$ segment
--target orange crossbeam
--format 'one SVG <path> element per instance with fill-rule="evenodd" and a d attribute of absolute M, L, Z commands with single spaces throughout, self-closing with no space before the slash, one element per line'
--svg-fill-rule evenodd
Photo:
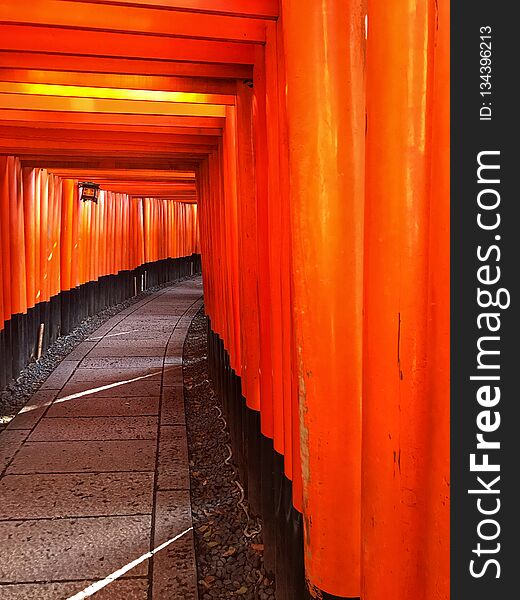
<path fill-rule="evenodd" d="M 173 195 L 177 194 L 186 195 L 196 195 L 196 188 L 194 184 L 170 184 L 166 185 L 154 184 L 153 182 L 145 183 L 121 181 L 101 181 L 93 179 L 97 183 L 99 183 L 102 189 L 106 189 L 114 191 L 124 191 L 128 193 L 139 194 L 144 194 L 152 196 L 157 192 L 163 194 L 168 194 Z"/>
<path fill-rule="evenodd" d="M 221 117 L 225 116 L 225 107 L 212 104 L 198 104 L 180 103 L 152 102 L 133 100 L 96 99 L 86 98 L 74 98 L 47 96 L 33 96 L 25 94 L 5 93 L 0 93 L 0 108 L 32 110 L 45 110 L 75 112 L 106 113 L 146 114 L 180 116 L 206 116 Z"/>
<path fill-rule="evenodd" d="M 0 0 L 0 12 L 3 22 L 10 23 L 43 26 L 62 26 L 70 28 L 136 33 L 224 40 L 229 41 L 243 41 L 261 43 L 265 42 L 265 25 L 262 20 L 246 17 L 238 19 L 225 15 L 196 13 L 176 10 L 169 11 L 148 7 L 121 6 L 105 4 L 98 4 L 94 10 L 90 3 L 61 0 L 33 0 L 29 3 Z"/>
<path fill-rule="evenodd" d="M 0 129 L 0 139 L 46 141 L 69 141 L 77 145 L 94 141 L 98 144 L 114 142 L 121 145 L 130 144 L 140 144 L 157 148 L 172 148 L 176 146 L 193 145 L 199 146 L 201 145 L 214 146 L 218 145 L 218 138 L 214 136 L 199 136 L 180 134 L 175 135 L 158 133 L 120 132 L 113 132 L 106 129 L 97 133 L 95 137 L 87 131 L 81 130 L 64 130 L 49 128 L 43 129 L 27 127 L 7 127 Z"/>
<path fill-rule="evenodd" d="M 180 103 L 223 105 L 227 104 L 231 105 L 235 103 L 234 95 L 203 94 L 187 92 L 133 89 L 118 89 L 113 88 L 33 83 L 0 82 L 0 93 L 9 93 L 74 98 L 118 99 L 123 100 L 157 102 Z"/>
<path fill-rule="evenodd" d="M 165 172 L 172 170 L 190 170 L 197 169 L 199 160 L 176 156 L 143 156 L 139 157 L 133 156 L 110 155 L 106 156 L 72 156 L 66 152 L 58 152 L 51 156 L 47 154 L 38 154 L 33 151 L 21 157 L 21 164 L 25 167 L 38 167 L 51 169 L 62 168 L 78 168 L 90 170 L 99 169 L 147 169 Z"/>
<path fill-rule="evenodd" d="M 219 134 L 225 120 L 220 117 L 164 115 L 101 113 L 69 112 L 60 112 L 44 110 L 39 111 L 37 115 L 37 121 L 34 121 L 35 115 L 31 109 L 4 109 L 0 108 L 0 119 L 6 120 L 21 121 L 32 126 L 37 126 L 37 124 L 54 123 L 59 122 L 61 127 L 70 124 L 95 125 L 95 124 L 114 126 L 148 126 L 156 128 L 159 132 L 168 127 L 177 127 L 185 129 L 194 128 L 215 128 Z"/>
<path fill-rule="evenodd" d="M 188 171 L 170 171 L 142 170 L 136 169 L 132 170 L 114 169 L 110 170 L 106 169 L 64 169 L 54 168 L 48 170 L 55 174 L 64 178 L 78 178 L 82 177 L 86 174 L 90 174 L 90 177 L 94 182 L 102 179 L 109 180 L 113 178 L 120 179 L 123 174 L 126 181 L 138 180 L 143 181 L 147 180 L 162 181 L 195 180 L 195 173 Z"/>
<path fill-rule="evenodd" d="M 0 67 L 0 82 L 13 82 L 97 87 L 138 90 L 160 90 L 160 91 L 224 95 L 225 100 L 215 101 L 211 99 L 211 103 L 222 104 L 233 104 L 233 98 L 228 98 L 236 93 L 236 84 L 233 80 L 196 77 L 157 76 L 135 75 L 111 73 L 88 73 L 77 71 L 68 72 L 32 69 L 19 69 Z"/>
<path fill-rule="evenodd" d="M 176 60 L 201 62 L 224 63 L 254 64 L 254 44 L 249 44 L 165 37 L 97 31 L 71 30 L 52 27 L 34 27 L 26 25 L 5 25 L 0 25 L 0 36 L 4 49 L 11 51 L 28 51 L 128 58 L 132 57 L 161 60 L 170 60 L 174 56 Z"/>
<path fill-rule="evenodd" d="M 211 136 L 216 140 L 221 133 L 220 129 L 180 127 L 155 127 L 124 125 L 110 125 L 109 132 L 124 132 L 132 134 L 159 134 L 173 136 L 182 136 L 193 139 L 197 136 Z M 51 128 L 56 131 L 68 131 L 72 130 L 73 133 L 80 133 L 86 131 L 92 132 L 96 131 L 106 133 L 107 131 L 107 126 L 100 124 L 45 122 L 34 121 L 30 122 L 23 122 L 24 128 L 30 131 L 47 130 Z M 0 119 L 0 128 L 15 128 L 21 125 L 19 121 Z M 59 112 L 55 117 L 58 118 Z"/>
<path fill-rule="evenodd" d="M 279 10 L 278 0 L 247 0 L 247 3 L 242 0 L 113 0 L 111 4 L 129 5 L 127 4 L 158 7 L 181 10 L 190 10 L 194 12 L 215 13 L 219 13 L 237 16 L 246 16 L 275 19 L 278 18 Z M 98 4 L 98 0 L 82 0 L 94 4 Z"/>
<path fill-rule="evenodd" d="M 71 71 L 86 73 L 111 73 L 125 75 L 152 76 L 168 77 L 172 76 L 185 77 L 203 77 L 214 78 L 247 79 L 253 77 L 253 70 L 251 65 L 245 64 L 232 64 L 173 60 L 171 56 L 161 59 L 153 59 L 149 60 L 123 57 L 117 58 L 102 56 L 89 56 L 66 53 L 59 54 L 42 52 L 28 51 L 22 49 L 15 52 L 0 49 L 0 66 L 13 69 L 46 70 L 58 72 Z"/>

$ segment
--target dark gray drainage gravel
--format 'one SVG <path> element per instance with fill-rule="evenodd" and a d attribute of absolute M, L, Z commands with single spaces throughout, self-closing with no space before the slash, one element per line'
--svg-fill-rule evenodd
<path fill-rule="evenodd" d="M 274 583 L 266 576 L 263 566 L 263 543 L 261 534 L 249 538 L 243 533 L 248 524 L 246 514 L 239 506 L 240 492 L 235 483 L 237 472 L 232 463 L 226 466 L 228 435 L 219 416 L 222 405 L 208 379 L 206 320 L 201 310 L 191 324 L 184 347 L 183 361 L 184 385 L 190 464 L 192 510 L 194 526 L 200 600 L 210 600 L 230 598 L 241 598 L 249 600 L 274 600 Z M 261 523 L 256 521 L 249 524 L 252 530 Z"/>

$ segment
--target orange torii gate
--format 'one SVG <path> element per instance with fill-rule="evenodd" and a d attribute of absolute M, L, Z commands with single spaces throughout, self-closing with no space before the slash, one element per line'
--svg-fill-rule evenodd
<path fill-rule="evenodd" d="M 41 322 L 49 329 L 45 344 L 93 308 L 119 301 L 141 288 L 146 270 L 149 284 L 196 271 L 201 259 L 210 338 L 211 370 L 226 403 L 235 453 L 253 511 L 264 516 L 265 566 L 277 579 L 277 600 L 311 597 L 374 600 L 449 598 L 449 281 L 448 277 L 449 195 L 449 7 L 446 0 L 322 0 L 165 0 L 149 1 L 39 0 L 31 3 L 0 1 L 0 246 L 2 250 L 0 284 L 1 349 L 6 369 L 0 384 L 5 385 L 34 353 Z M 78 182 L 98 182 L 103 190 L 97 204 L 79 202 Z"/>

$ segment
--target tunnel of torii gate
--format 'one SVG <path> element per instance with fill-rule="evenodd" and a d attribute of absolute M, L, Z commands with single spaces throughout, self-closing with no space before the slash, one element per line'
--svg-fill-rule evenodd
<path fill-rule="evenodd" d="M 202 269 L 212 375 L 225 402 L 236 451 L 252 509 L 264 517 L 265 565 L 276 574 L 277 599 L 360 598 L 367 600 L 443 600 L 449 596 L 449 3 L 445 0 L 115 0 L 0 0 L 0 294 L 2 386 L 7 386 L 25 364 L 85 316 L 158 283 Z M 81 202 L 82 182 L 99 184 L 98 202 Z"/>

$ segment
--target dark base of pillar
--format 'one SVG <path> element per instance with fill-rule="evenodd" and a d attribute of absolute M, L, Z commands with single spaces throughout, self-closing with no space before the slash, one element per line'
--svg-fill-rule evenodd
<path fill-rule="evenodd" d="M 210 376 L 223 403 L 229 427 L 235 460 L 245 487 L 252 512 L 261 516 L 263 521 L 264 565 L 267 572 L 276 579 L 276 600 L 303 600 L 310 597 L 305 583 L 303 540 L 303 517 L 292 505 L 292 482 L 284 475 L 284 457 L 274 450 L 272 440 L 261 434 L 259 413 L 248 408 L 242 395 L 240 379 L 229 366 L 229 358 L 220 337 L 213 332 L 208 320 L 208 355 Z"/>
<path fill-rule="evenodd" d="M 0 331 L 0 391 L 5 389 L 17 378 L 24 367 L 37 358 L 39 334 L 42 323 L 44 327 L 42 354 L 61 335 L 67 335 L 82 321 L 108 307 L 119 303 L 151 287 L 201 273 L 201 264 L 200 255 L 194 255 L 173 259 L 167 259 L 143 265 L 131 271 L 122 271 L 115 275 L 102 276 L 99 280 L 87 283 L 70 290 L 60 292 L 47 302 L 42 302 L 29 309 L 27 313 L 12 315 Z"/>
<path fill-rule="evenodd" d="M 315 589 L 312 593 L 307 589 L 303 600 L 360 600 L 360 597 L 346 597 L 333 595 L 328 593 L 321 590 Z"/>

